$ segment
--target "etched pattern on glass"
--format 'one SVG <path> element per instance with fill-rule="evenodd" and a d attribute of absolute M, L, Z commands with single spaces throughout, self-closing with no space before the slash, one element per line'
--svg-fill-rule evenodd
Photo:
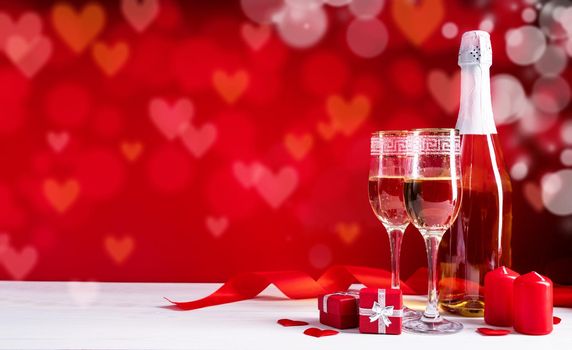
<path fill-rule="evenodd" d="M 426 155 L 429 154 L 437 155 L 460 154 L 461 146 L 459 138 L 454 138 L 448 135 L 446 136 L 438 136 L 440 135 L 430 136 L 424 135 L 421 137 L 413 136 L 407 145 L 409 154 L 421 153 Z"/>
<path fill-rule="evenodd" d="M 399 136 L 391 135 L 391 137 L 387 137 L 376 135 L 371 138 L 371 155 L 405 155 L 409 153 L 408 148 L 408 143 L 409 141 L 407 136 Z"/>

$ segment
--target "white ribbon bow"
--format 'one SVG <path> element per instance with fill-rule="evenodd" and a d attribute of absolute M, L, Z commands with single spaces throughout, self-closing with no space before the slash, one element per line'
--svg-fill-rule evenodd
<path fill-rule="evenodd" d="M 371 308 L 372 313 L 369 318 L 370 322 L 374 322 L 381 318 L 382 321 L 387 328 L 392 322 L 389 318 L 389 317 L 394 316 L 394 307 L 393 305 L 389 306 L 382 306 L 376 301 L 375 300 L 372 308 L 372 310 Z"/>

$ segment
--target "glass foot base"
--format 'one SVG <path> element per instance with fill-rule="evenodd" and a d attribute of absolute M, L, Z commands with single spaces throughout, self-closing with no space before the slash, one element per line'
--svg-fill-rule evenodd
<path fill-rule="evenodd" d="M 461 323 L 447 320 L 439 316 L 437 319 L 429 319 L 423 316 L 413 319 L 404 319 L 403 330 L 410 333 L 427 334 L 433 334 L 437 335 L 442 334 L 451 334 L 456 333 L 462 330 L 463 326 Z"/>
<path fill-rule="evenodd" d="M 414 310 L 404 306 L 403 309 L 403 317 L 404 321 L 410 319 L 418 319 L 422 317 L 422 312 Z"/>

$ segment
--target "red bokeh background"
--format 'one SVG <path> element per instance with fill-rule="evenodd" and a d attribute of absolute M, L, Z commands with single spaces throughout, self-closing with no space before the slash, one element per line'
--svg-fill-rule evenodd
<path fill-rule="evenodd" d="M 371 59 L 358 57 L 347 47 L 346 30 L 353 17 L 346 7 L 327 7 L 328 31 L 312 48 L 292 48 L 282 40 L 273 25 L 261 26 L 247 19 L 239 1 L 143 1 L 135 3 L 157 3 L 158 11 L 144 28 L 138 28 L 136 13 L 130 20 L 118 1 L 38 1 L 0 2 L 0 41 L 4 45 L 0 67 L 0 279 L 134 281 L 221 281 L 238 271 L 288 269 L 304 270 L 315 275 L 334 263 L 390 267 L 387 235 L 371 211 L 367 198 L 369 136 L 372 130 L 419 127 L 453 127 L 456 121 L 458 81 L 456 60 L 460 34 L 445 39 L 441 29 L 445 22 L 455 22 L 459 32 L 478 28 L 483 18 L 494 16 L 492 74 L 508 73 L 518 77 L 527 92 L 536 78 L 534 70 L 512 64 L 505 51 L 505 31 L 523 25 L 521 12 L 528 4 L 516 1 L 421 1 L 402 12 L 392 9 L 397 2 L 387 1 L 378 17 L 387 27 L 388 43 L 383 53 Z M 555 215 L 543 208 L 539 181 L 545 173 L 562 169 L 558 155 L 565 146 L 560 139 L 560 127 L 571 113 L 565 108 L 554 125 L 541 133 L 524 134 L 516 123 L 498 127 L 508 168 L 524 155 L 531 163 L 527 177 L 513 182 L 514 210 L 513 253 L 515 270 L 542 272 L 560 283 L 572 283 L 572 217 Z M 406 277 L 426 262 L 423 241 L 415 229 L 409 228 L 403 241 L 402 276 Z M 431 72 L 445 77 L 438 85 L 427 84 Z M 561 75 L 570 82 L 571 69 Z M 47 39 L 49 50 L 39 43 Z"/>

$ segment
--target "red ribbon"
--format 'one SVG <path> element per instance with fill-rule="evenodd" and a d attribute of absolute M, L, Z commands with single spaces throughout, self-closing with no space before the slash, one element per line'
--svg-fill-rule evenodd
<path fill-rule="evenodd" d="M 177 302 L 166 299 L 182 310 L 192 310 L 217 305 L 245 300 L 254 298 L 272 283 L 287 297 L 291 299 L 297 299 L 314 298 L 320 295 L 340 291 L 347 290 L 352 283 L 361 283 L 368 287 L 379 288 L 389 288 L 391 281 L 391 275 L 388 271 L 372 268 L 356 266 L 333 266 L 326 271 L 316 280 L 307 274 L 299 271 L 255 272 L 240 273 L 230 278 L 224 285 L 207 297 L 198 300 L 183 302 Z M 400 285 L 404 294 L 425 294 L 427 290 L 427 268 L 421 268 Z M 556 286 L 554 290 L 554 306 L 572 307 L 572 287 Z"/>
<path fill-rule="evenodd" d="M 565 307 L 572 307 L 572 286 L 555 286 L 554 289 L 553 294 L 553 298 L 554 306 Z"/>
<path fill-rule="evenodd" d="M 241 273 L 232 277 L 222 286 L 212 294 L 199 300 L 184 302 L 175 302 L 165 298 L 183 310 L 191 310 L 254 298 L 272 283 L 284 294 L 291 299 L 314 298 L 322 294 L 345 290 L 353 283 L 360 283 L 369 287 L 382 288 L 388 288 L 391 283 L 391 274 L 387 271 L 373 268 L 354 266 L 333 266 L 326 271 L 316 280 L 307 274 L 296 271 L 258 272 Z M 421 269 L 400 285 L 402 290 L 406 294 L 422 294 L 426 293 L 427 284 L 426 269 Z"/>

